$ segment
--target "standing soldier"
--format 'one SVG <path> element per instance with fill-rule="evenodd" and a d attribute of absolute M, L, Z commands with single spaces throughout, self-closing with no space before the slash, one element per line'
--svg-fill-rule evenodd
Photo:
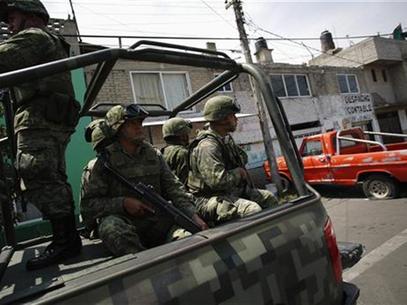
<path fill-rule="evenodd" d="M 182 118 L 176 117 L 168 120 L 163 124 L 162 131 L 163 137 L 167 145 L 161 151 L 165 160 L 174 174 L 179 178 L 184 185 L 186 185 L 188 177 L 189 168 L 188 153 L 189 135 L 192 129 L 192 125 L 190 121 L 184 119 Z"/>
<path fill-rule="evenodd" d="M 39 269 L 59 262 L 64 259 L 75 256 L 80 253 L 82 245 L 75 224 L 73 199 L 71 187 L 67 181 L 65 161 L 65 150 L 79 118 L 79 104 L 74 99 L 74 93 L 69 72 L 33 80 L 11 88 L 16 110 L 14 124 L 17 146 L 16 166 L 21 180 L 21 188 L 26 199 L 38 207 L 45 219 L 51 220 L 53 238 L 51 244 L 37 257 L 29 260 L 26 266 L 28 270 Z M 43 4 L 38 0 L 13 0 L 7 1 L 1 0 L 0 5 L 0 20 L 8 24 L 8 28 L 13 36 L 0 44 L 0 73 L 7 72 L 64 58 L 69 57 L 69 46 L 62 38 L 48 32 L 46 28 L 49 16 Z"/>
<path fill-rule="evenodd" d="M 188 182 L 189 189 L 198 199 L 198 213 L 207 221 L 217 223 L 238 217 L 243 217 L 259 211 L 263 208 L 277 205 L 277 201 L 273 194 L 267 191 L 255 188 L 245 166 L 247 159 L 245 152 L 236 145 L 229 133 L 236 130 L 238 120 L 235 114 L 240 112 L 240 108 L 230 96 L 217 96 L 208 100 L 204 107 L 204 116 L 210 125 L 208 129 L 200 133 L 190 146 L 190 172 Z"/>
<path fill-rule="evenodd" d="M 106 115 L 106 125 L 111 128 L 111 135 L 114 136 L 113 143 L 105 147 L 103 154 L 92 164 L 87 167 L 83 177 L 83 182 L 81 196 L 81 212 L 86 224 L 97 224 L 98 233 L 105 246 L 116 256 L 137 252 L 164 242 L 181 238 L 191 234 L 187 231 L 176 226 L 171 219 L 164 215 L 154 214 L 154 208 L 149 203 L 140 201 L 135 193 L 109 172 L 104 166 L 105 160 L 128 180 L 135 185 L 139 182 L 152 186 L 154 190 L 168 200 L 171 200 L 174 205 L 195 221 L 201 229 L 206 229 L 207 225 L 195 212 L 192 195 L 187 192 L 184 187 L 171 171 L 160 153 L 144 140 L 144 135 L 142 123 L 148 113 L 136 104 L 125 107 L 119 105 L 112 107 Z M 102 129 L 96 127 L 92 133 L 93 147 L 98 150 L 103 140 Z"/>

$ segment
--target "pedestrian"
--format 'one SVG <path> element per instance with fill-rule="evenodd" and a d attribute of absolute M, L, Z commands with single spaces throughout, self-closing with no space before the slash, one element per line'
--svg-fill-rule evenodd
<path fill-rule="evenodd" d="M 142 107 L 134 104 L 125 107 L 120 105 L 112 107 L 106 114 L 106 125 L 112 130 L 113 142 L 107 146 L 84 175 L 81 198 L 81 212 L 87 223 L 92 225 L 92 218 L 97 225 L 98 234 L 103 243 L 112 254 L 116 256 L 133 253 L 170 241 L 188 236 L 190 233 L 176 225 L 168 215 L 155 214 L 155 208 L 150 203 L 139 200 L 137 195 L 108 171 L 103 165 L 106 161 L 130 182 L 135 184 L 141 182 L 152 187 L 159 194 L 171 202 L 180 210 L 195 221 L 202 230 L 207 228 L 206 223 L 196 214 L 192 195 L 188 193 L 182 184 L 173 174 L 164 160 L 162 154 L 145 141 L 142 123 L 144 119 L 148 114 Z M 96 128 L 92 135 L 92 140 L 101 142 L 100 129 Z M 98 148 L 96 142 L 93 146 Z"/>
<path fill-rule="evenodd" d="M 80 238 L 76 230 L 74 212 L 74 204 L 71 187 L 67 181 L 65 161 L 65 150 L 79 118 L 80 105 L 75 99 L 69 71 L 23 83 L 11 88 L 11 94 L 16 109 L 14 121 L 14 125 L 17 147 L 16 165 L 21 182 L 21 189 L 26 200 L 36 206 L 42 213 L 43 217 L 51 222 L 53 236 L 52 241 L 38 257 L 28 260 L 26 266 L 28 270 L 43 268 L 79 254 L 82 246 Z M 47 10 L 39 0 L 13 0 L 7 1 L 1 0 L 0 5 L 0 21 L 7 23 L 12 36 L 0 44 L 0 73 L 8 72 L 65 58 L 69 56 L 69 46 L 62 38 L 51 33 L 46 28 L 49 18 Z"/>
<path fill-rule="evenodd" d="M 236 130 L 238 120 L 235 113 L 240 112 L 240 108 L 230 96 L 217 96 L 208 100 L 204 107 L 204 117 L 209 123 L 209 128 L 202 131 L 190 145 L 190 171 L 188 181 L 188 187 L 192 194 L 198 198 L 197 205 L 198 212 L 205 221 L 215 224 L 235 218 L 242 217 L 258 212 L 262 209 L 277 205 L 277 200 L 272 193 L 255 187 L 245 166 L 247 162 L 247 154 L 236 145 L 230 133 Z"/>

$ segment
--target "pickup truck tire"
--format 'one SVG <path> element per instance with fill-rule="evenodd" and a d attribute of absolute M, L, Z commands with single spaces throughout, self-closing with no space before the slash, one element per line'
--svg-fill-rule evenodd
<path fill-rule="evenodd" d="M 397 184 L 396 184 L 395 180 L 391 178 L 384 175 L 374 174 L 369 176 L 364 180 L 363 185 L 363 191 L 367 198 L 375 200 L 386 199 L 391 199 L 396 197 L 398 192 Z"/>
<path fill-rule="evenodd" d="M 293 185 L 291 181 L 289 179 L 282 175 L 280 175 L 282 185 L 283 189 L 283 192 L 289 192 L 293 190 Z"/>

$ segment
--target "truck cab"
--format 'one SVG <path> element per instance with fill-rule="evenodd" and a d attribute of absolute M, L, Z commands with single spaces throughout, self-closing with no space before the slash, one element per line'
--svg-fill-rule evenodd
<path fill-rule="evenodd" d="M 407 142 L 402 142 L 385 145 L 377 141 L 369 140 L 369 136 L 379 135 L 394 136 L 401 138 L 407 137 L 406 135 L 391 134 L 376 132 L 365 132 L 359 128 L 353 128 L 345 130 L 332 131 L 304 138 L 299 150 L 304 166 L 304 179 L 311 184 L 333 184 L 347 186 L 353 186 L 361 183 L 366 197 L 373 199 L 389 199 L 397 196 L 399 183 L 407 182 Z M 280 175 L 286 180 L 286 184 L 290 184 L 291 178 L 290 172 L 286 166 L 284 157 L 279 157 L 277 162 Z M 270 170 L 267 162 L 265 168 L 266 173 Z"/>

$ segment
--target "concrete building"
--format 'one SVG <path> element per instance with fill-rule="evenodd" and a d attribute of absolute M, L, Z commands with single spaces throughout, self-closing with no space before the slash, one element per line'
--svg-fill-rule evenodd
<path fill-rule="evenodd" d="M 313 59 L 309 63 L 310 66 L 327 66 L 356 67 L 360 68 L 363 72 L 367 91 L 371 93 L 374 110 L 378 120 L 378 129 L 385 132 L 407 133 L 407 119 L 406 115 L 407 103 L 407 41 L 380 37 L 372 37 L 345 49 L 335 49 L 334 46 L 321 55 Z M 384 142 L 390 142 L 398 139 L 384 138 Z M 345 84 L 345 80 L 340 80 L 341 84 Z"/>
<path fill-rule="evenodd" d="M 343 121 L 348 120 L 352 121 L 354 125 L 359 125 L 366 129 L 374 129 L 375 122 L 370 96 L 362 69 L 351 67 L 311 67 L 304 65 L 294 65 L 277 63 L 273 62 L 270 49 L 265 44 L 260 44 L 260 48 L 256 52 L 259 64 L 270 77 L 274 91 L 280 98 L 285 109 L 293 132 L 299 144 L 303 136 L 318 133 L 335 128 L 341 128 Z M 217 75 L 220 71 L 192 67 L 120 60 L 115 66 L 98 96 L 96 102 L 118 102 L 126 104 L 130 103 L 159 104 L 168 109 L 172 109 L 188 95 L 194 92 Z M 242 112 L 254 114 L 254 116 L 241 119 L 237 130 L 234 135 L 236 142 L 244 148 L 249 156 L 249 168 L 260 168 L 266 158 L 264 145 L 254 100 L 247 75 L 242 75 L 237 79 L 221 89 L 219 93 L 229 95 L 235 98 L 242 108 Z M 149 139 L 158 147 L 164 145 L 161 133 L 161 125 L 147 127 Z M 179 115 L 190 119 L 202 116 L 203 102 Z M 344 96 L 337 80 L 339 75 L 348 79 L 348 94 Z M 88 80 L 94 71 L 91 67 L 86 70 Z M 150 118 L 146 122 L 161 121 L 166 118 Z M 278 156 L 281 152 L 276 140 L 274 146 Z M 195 129 L 202 128 L 203 123 L 197 123 Z M 274 129 L 270 129 L 273 138 L 275 136 Z"/>

